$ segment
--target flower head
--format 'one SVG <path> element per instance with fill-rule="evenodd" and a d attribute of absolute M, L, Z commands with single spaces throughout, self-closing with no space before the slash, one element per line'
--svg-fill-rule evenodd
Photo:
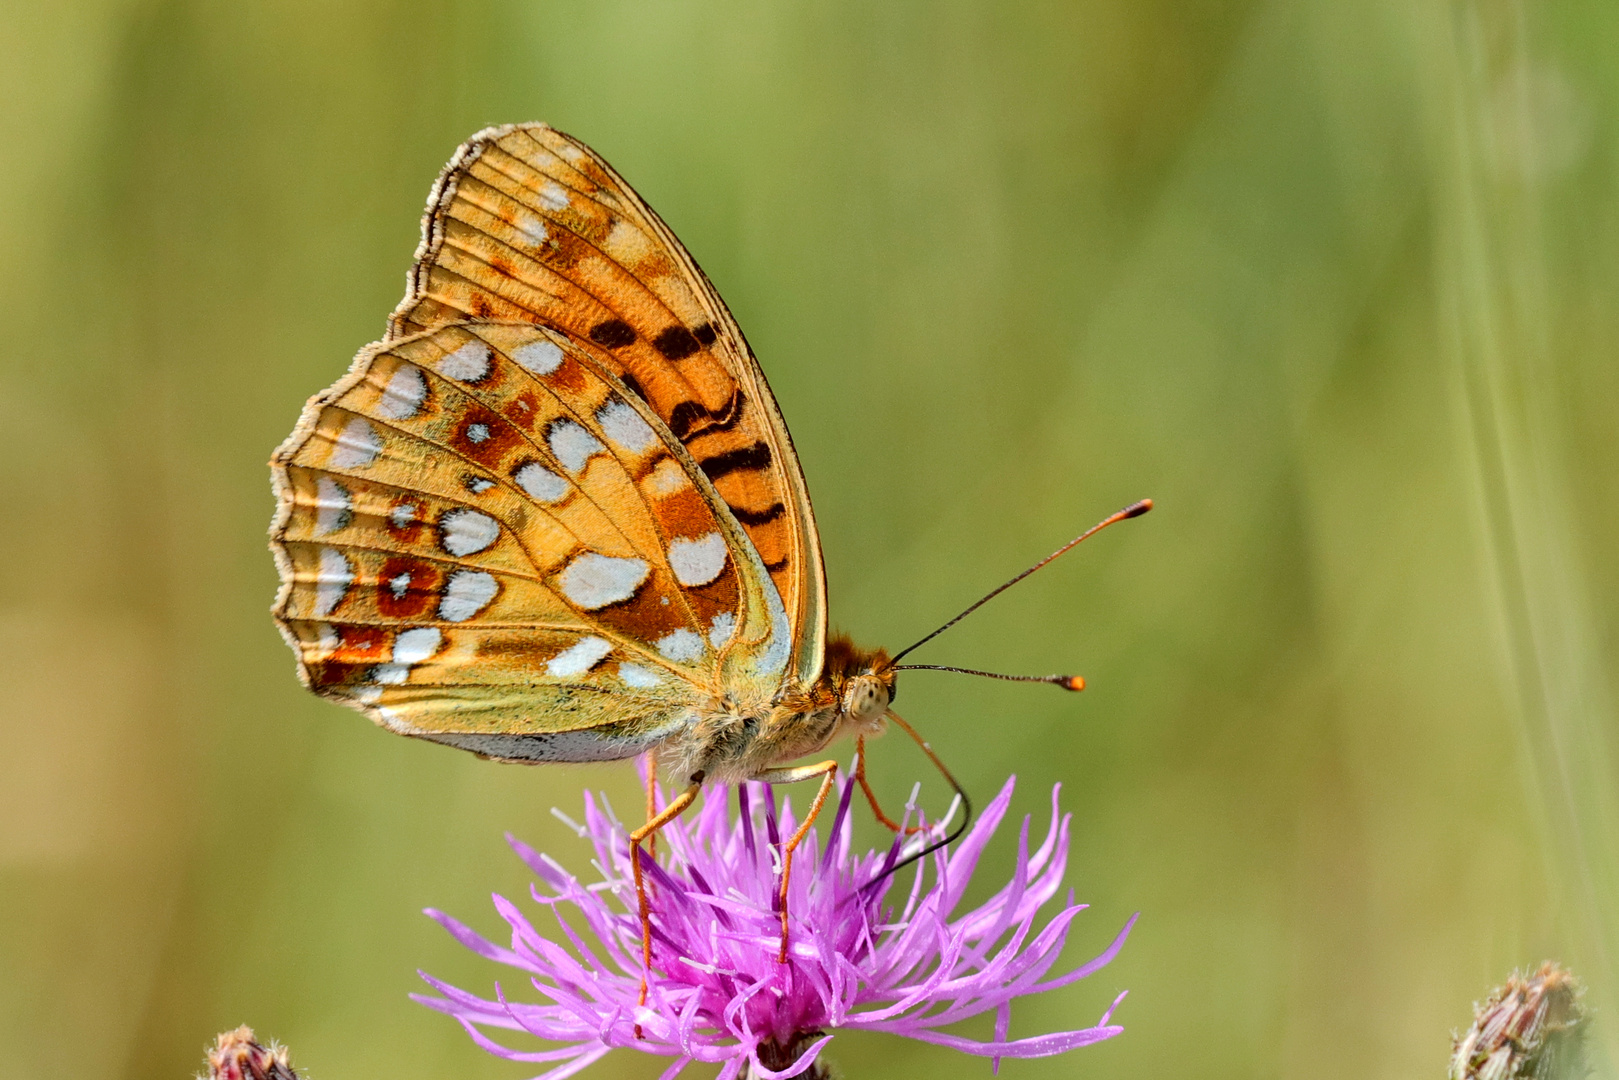
<path fill-rule="evenodd" d="M 209 1080 L 299 1080 L 291 1067 L 286 1049 L 272 1042 L 267 1046 L 258 1042 L 251 1028 L 244 1025 L 232 1031 L 219 1034 L 215 1046 L 208 1051 Z"/>
<path fill-rule="evenodd" d="M 1476 1007 L 1472 1027 L 1455 1038 L 1449 1076 L 1453 1080 L 1567 1080 L 1585 1076 L 1581 1039 L 1588 1015 L 1580 1000 L 1584 987 L 1567 969 L 1548 961 L 1532 974 L 1515 973 L 1484 1002 Z"/>
<path fill-rule="evenodd" d="M 779 840 L 795 827 L 789 805 L 778 813 L 769 787 L 754 783 L 738 787 L 739 815 L 730 816 L 725 797 L 707 798 L 699 811 L 661 831 L 667 866 L 645 861 L 653 894 L 653 973 L 647 1005 L 636 1006 L 641 970 L 640 928 L 624 830 L 605 805 L 587 795 L 581 836 L 593 843 L 600 880 L 586 883 L 514 838 L 512 846 L 547 889 L 531 888 L 533 900 L 556 913 L 556 932 L 571 948 L 545 938 L 516 906 L 497 894 L 493 903 L 512 931 L 510 948 L 493 943 L 447 915 L 427 912 L 473 952 L 524 973 L 545 1001 L 533 1003 L 508 998 L 497 982 L 493 1001 L 422 975 L 442 996 L 418 996 L 417 1001 L 457 1018 L 484 1049 L 514 1061 L 559 1063 L 542 1075 L 548 1080 L 571 1076 L 616 1046 L 675 1057 L 664 1077 L 673 1078 L 691 1061 L 722 1064 L 718 1079 L 808 1076 L 835 1028 L 889 1032 L 992 1058 L 1045 1056 L 1110 1038 L 1123 1030 L 1109 1022 L 1114 1006 L 1093 1026 L 1008 1041 L 1012 999 L 1068 985 L 1106 965 L 1122 946 L 1134 917 L 1100 956 L 1055 978 L 1046 979 L 1080 910 L 1071 897 L 1038 929 L 1037 914 L 1058 892 L 1066 864 L 1070 818 L 1059 812 L 1054 788 L 1051 823 L 1037 850 L 1029 851 L 1029 819 L 1024 819 L 1013 878 L 981 906 L 957 912 L 982 852 L 1007 812 L 1015 783 L 1011 778 L 953 850 L 939 850 L 918 865 L 907 891 L 889 899 L 903 845 L 857 855 L 851 851 L 850 787 L 845 785 L 824 851 L 812 831 L 796 855 L 788 900 L 791 928 L 789 959 L 780 963 Z M 994 1013 L 994 1040 L 979 1042 L 938 1029 L 985 1012 Z M 485 1029 L 504 1029 L 563 1044 L 560 1048 L 520 1051 L 493 1040 Z"/>

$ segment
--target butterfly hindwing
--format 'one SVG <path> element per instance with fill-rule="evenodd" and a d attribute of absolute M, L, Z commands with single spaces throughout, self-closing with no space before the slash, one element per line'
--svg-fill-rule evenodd
<path fill-rule="evenodd" d="M 615 171 L 584 145 L 540 123 L 488 129 L 461 146 L 433 189 L 407 296 L 393 317 L 389 332 L 395 337 L 470 319 L 535 322 L 560 328 L 579 341 L 592 343 L 605 370 L 643 400 L 689 453 L 766 567 L 784 605 L 794 652 L 784 677 L 812 683 L 820 670 L 825 638 L 824 582 L 819 545 L 805 484 L 784 423 L 760 369 L 727 308 L 672 232 Z"/>
<path fill-rule="evenodd" d="M 454 324 L 369 347 L 345 378 L 314 400 L 273 461 L 280 507 L 271 535 L 285 583 L 275 611 L 313 690 L 361 709 L 389 727 L 497 756 L 576 760 L 629 756 L 670 733 L 696 704 L 726 691 L 768 695 L 779 682 L 790 638 L 781 603 L 756 553 L 694 461 L 657 416 L 612 374 L 598 348 L 556 330 L 527 324 Z"/>

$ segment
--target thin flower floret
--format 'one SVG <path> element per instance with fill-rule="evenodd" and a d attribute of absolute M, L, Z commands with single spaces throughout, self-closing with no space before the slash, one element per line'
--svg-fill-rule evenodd
<path fill-rule="evenodd" d="M 825 849 L 812 829 L 800 849 L 786 899 L 791 928 L 787 960 L 780 962 L 779 848 L 797 826 L 789 804 L 778 809 L 769 786 L 741 784 L 735 815 L 724 797 L 707 798 L 700 809 L 661 831 L 665 863 L 643 862 L 652 898 L 652 970 L 645 1006 L 637 1004 L 641 972 L 641 934 L 625 829 L 604 801 L 586 795 L 580 836 L 591 844 L 600 881 L 585 883 L 551 858 L 510 837 L 513 849 L 538 878 L 531 899 L 551 911 L 556 930 L 547 938 L 518 906 L 497 895 L 495 908 L 510 930 L 510 947 L 498 945 L 441 911 L 427 912 L 473 953 L 522 974 L 541 1000 L 515 1000 L 496 982 L 491 1000 L 422 975 L 437 993 L 415 999 L 458 1020 L 482 1049 L 511 1060 L 551 1064 L 538 1080 L 558 1080 L 577 1073 L 612 1048 L 631 1048 L 675 1058 L 663 1076 L 673 1079 L 690 1063 L 718 1064 L 720 1080 L 748 1075 L 784 1079 L 808 1073 L 836 1029 L 882 1031 L 994 1059 L 1053 1055 L 1119 1035 L 1123 1028 L 1110 1021 L 1120 998 L 1090 1027 L 1010 1039 L 1012 1001 L 1068 985 L 1112 961 L 1135 923 L 1133 916 L 1100 956 L 1048 980 L 1080 911 L 1071 892 L 1042 924 L 1039 916 L 1061 892 L 1070 841 L 1070 822 L 1053 793 L 1051 822 L 1032 852 L 1028 818 L 1022 822 L 1012 877 L 985 902 L 958 911 L 987 845 L 1008 812 L 1016 780 L 1010 779 L 959 843 L 920 860 L 899 902 L 888 899 L 906 848 L 901 837 L 887 850 L 854 852 L 849 811 L 852 786 L 844 785 Z M 986 1042 L 938 1030 L 988 1012 L 994 1019 L 994 1037 Z M 495 1039 L 489 1030 L 521 1033 L 560 1047 L 518 1050 Z"/>

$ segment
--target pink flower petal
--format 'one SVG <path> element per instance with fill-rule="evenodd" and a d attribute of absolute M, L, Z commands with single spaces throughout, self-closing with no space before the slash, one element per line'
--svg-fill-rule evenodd
<path fill-rule="evenodd" d="M 1030 821 L 1023 819 L 1013 872 L 1003 887 L 972 910 L 955 913 L 990 841 L 1010 809 L 1015 782 L 1009 780 L 952 850 L 941 850 L 897 874 L 889 872 L 900 846 L 858 853 L 852 849 L 851 787 L 844 785 L 823 846 L 813 828 L 796 854 L 788 902 L 791 938 L 788 962 L 779 964 L 778 846 L 796 825 L 790 799 L 780 804 L 765 785 L 742 785 L 734 814 L 722 788 L 711 788 L 699 806 L 660 834 L 661 864 L 643 863 L 653 902 L 653 974 L 644 1006 L 636 1003 L 641 977 L 641 923 L 635 907 L 626 832 L 604 800 L 586 796 L 583 826 L 600 879 L 587 884 L 550 858 L 509 837 L 512 847 L 540 881 L 531 898 L 559 918 L 560 942 L 541 934 L 519 906 L 496 896 L 496 909 L 511 930 L 512 948 L 503 948 L 441 912 L 429 912 L 456 940 L 481 957 L 523 972 L 542 1000 L 530 1002 L 480 998 L 423 975 L 440 996 L 415 999 L 460 1021 L 483 1050 L 513 1060 L 560 1063 L 540 1080 L 563 1080 L 616 1046 L 673 1057 L 664 1080 L 673 1080 L 692 1062 L 720 1065 L 720 1080 L 736 1080 L 750 1066 L 761 1076 L 783 1080 L 807 1072 L 837 1027 L 882 1031 L 993 1058 L 1045 1056 L 1113 1037 L 1112 1007 L 1096 1027 L 1007 1040 L 1014 999 L 1065 986 L 1107 964 L 1121 949 L 1135 918 L 1096 959 L 1041 983 L 1063 949 L 1069 926 L 1083 908 L 1069 900 L 1041 917 L 1059 891 L 1069 849 L 1069 825 L 1052 793 L 1051 819 L 1039 848 L 1030 852 Z M 791 1045 L 806 1033 L 822 1033 L 787 1070 L 771 1072 L 756 1061 L 761 1042 Z M 995 1016 L 993 1041 L 968 1040 L 936 1029 L 987 1012 Z M 494 1041 L 484 1030 L 517 1031 L 560 1046 L 521 1052 Z M 898 911 L 888 899 L 897 877 L 910 876 Z"/>

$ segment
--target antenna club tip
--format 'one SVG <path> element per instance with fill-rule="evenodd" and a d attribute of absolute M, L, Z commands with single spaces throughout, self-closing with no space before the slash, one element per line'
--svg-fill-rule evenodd
<path fill-rule="evenodd" d="M 1086 685 L 1086 681 L 1082 676 L 1074 675 L 1072 676 L 1066 676 L 1057 684 L 1065 689 L 1074 692 L 1082 691 Z"/>
<path fill-rule="evenodd" d="M 1127 508 L 1124 513 L 1124 518 L 1132 518 L 1140 516 L 1153 509 L 1154 503 L 1151 498 L 1140 500 Z"/>

